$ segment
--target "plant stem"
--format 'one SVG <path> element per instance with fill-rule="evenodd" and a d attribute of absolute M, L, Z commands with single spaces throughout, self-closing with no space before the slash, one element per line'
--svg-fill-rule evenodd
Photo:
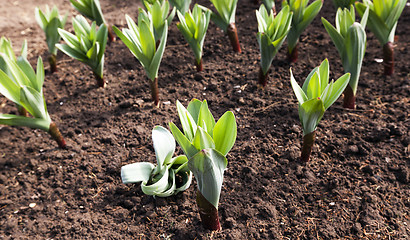
<path fill-rule="evenodd" d="M 258 84 L 263 88 L 265 88 L 267 84 L 268 78 L 270 71 L 270 70 L 265 74 L 264 75 L 263 71 L 261 66 L 259 71 L 258 78 Z"/>
<path fill-rule="evenodd" d="M 383 55 L 384 71 L 384 75 L 385 75 L 389 76 L 393 74 L 394 70 L 394 47 L 393 43 L 389 41 L 383 47 Z"/>
<path fill-rule="evenodd" d="M 17 105 L 18 113 L 20 116 L 29 117 L 29 113 L 28 112 L 25 108 L 21 106 L 16 104 Z"/>
<path fill-rule="evenodd" d="M 293 63 L 297 62 L 298 58 L 298 43 L 297 43 L 293 50 L 289 49 L 288 50 L 287 55 L 289 63 Z"/>
<path fill-rule="evenodd" d="M 58 72 L 57 71 L 57 62 L 56 55 L 52 54 L 50 54 L 50 56 L 48 58 L 49 63 L 50 67 L 51 74 L 52 73 Z"/>
<path fill-rule="evenodd" d="M 153 102 L 154 102 L 155 107 L 159 108 L 159 97 L 158 82 L 158 78 L 156 78 L 152 81 L 151 79 L 150 81 L 151 93 Z"/>
<path fill-rule="evenodd" d="M 58 144 L 60 148 L 65 149 L 66 147 L 66 143 L 62 135 L 57 126 L 54 122 L 51 122 L 49 129 L 49 133 L 52 137 Z"/>
<path fill-rule="evenodd" d="M 204 71 L 203 70 L 202 58 L 198 61 L 200 62 L 196 61 L 195 60 L 195 64 L 197 71 L 198 72 Z"/>
<path fill-rule="evenodd" d="M 310 158 L 310 156 L 314 142 L 315 136 L 315 131 L 314 131 L 310 133 L 305 135 L 303 138 L 303 143 L 301 155 L 301 161 L 304 162 L 308 162 Z"/>
<path fill-rule="evenodd" d="M 106 87 L 106 83 L 104 79 L 100 76 L 98 74 L 94 73 L 95 79 L 96 77 L 98 87 L 106 88 L 104 87 Z"/>
<path fill-rule="evenodd" d="M 108 26 L 107 29 L 108 27 L 108 41 L 109 43 L 114 42 L 116 41 L 116 37 L 113 31 L 112 27 Z"/>
<path fill-rule="evenodd" d="M 219 220 L 218 214 L 218 210 L 205 198 L 199 190 L 197 190 L 197 194 L 196 199 L 202 223 L 204 227 L 205 228 L 213 231 L 217 231 L 221 230 L 221 226 Z"/>
<path fill-rule="evenodd" d="M 356 97 L 353 92 L 353 90 L 350 85 L 351 84 L 348 84 L 344 91 L 343 107 L 346 108 L 351 109 L 355 109 L 355 103 Z"/>
<path fill-rule="evenodd" d="M 237 30 L 235 23 L 230 23 L 227 29 L 227 34 L 229 38 L 234 51 L 240 53 L 241 53 L 241 50 L 239 41 L 238 37 Z"/>

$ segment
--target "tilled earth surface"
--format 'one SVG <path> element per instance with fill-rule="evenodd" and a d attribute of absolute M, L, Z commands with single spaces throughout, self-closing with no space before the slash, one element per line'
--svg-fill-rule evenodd
<path fill-rule="evenodd" d="M 299 48 L 299 62 L 289 65 L 286 60 L 286 42 L 275 58 L 267 88 L 261 91 L 256 85 L 259 66 L 259 50 L 256 38 L 257 26 L 253 1 L 241 0 L 238 4 L 236 20 L 243 52 L 239 55 L 233 52 L 224 33 L 214 24 L 210 24 L 204 47 L 204 72 L 196 73 L 193 54 L 173 22 L 170 27 L 167 45 L 159 73 L 159 82 L 161 105 L 158 110 L 152 107 L 148 80 L 142 67 L 120 40 L 107 46 L 104 73 L 109 86 L 99 90 L 88 67 L 59 53 L 59 71 L 53 75 L 47 72 L 44 89 L 50 115 L 59 126 L 69 146 L 67 150 L 60 150 L 45 132 L 26 128 L 0 126 L 0 238 L 9 239 L 203 239 L 409 239 L 410 230 L 409 93 L 410 54 L 409 50 L 410 8 L 406 6 L 398 25 L 395 53 L 396 71 L 392 77 L 382 77 L 383 66 L 375 60 L 382 58 L 382 49 L 372 33 L 368 33 L 368 44 L 359 84 L 356 110 L 344 110 L 339 99 L 326 113 L 318 127 L 311 162 L 304 164 L 299 162 L 302 133 L 298 117 L 297 103 L 290 85 L 289 70 L 291 66 L 298 83 L 302 82 L 310 71 L 324 59 L 329 58 L 332 78 L 337 78 L 344 73 L 336 50 L 320 21 L 321 16 L 334 23 L 335 11 L 331 1 L 326 1 L 319 15 L 302 35 Z M 143 161 L 155 162 L 155 154 L 152 147 L 151 130 L 156 125 L 166 126 L 171 121 L 179 124 L 175 104 L 178 98 L 185 106 L 192 98 L 207 99 L 212 112 L 218 119 L 227 109 L 235 112 L 238 125 L 238 138 L 228 157 L 229 164 L 224 179 L 219 208 L 222 231 L 212 233 L 202 227 L 195 201 L 196 182 L 186 191 L 169 198 L 154 198 L 143 194 L 138 185 L 125 185 L 121 183 L 120 168 L 126 164 Z M 30 60 L 34 65 L 38 56 L 48 57 L 44 36 L 34 21 L 34 7 L 48 2 L 21 0 L 9 4 L 0 11 L 8 14 L 0 26 L 1 34 L 11 38 L 16 50 L 27 37 L 29 43 Z M 135 17 L 140 2 L 136 1 L 100 0 L 110 24 L 125 27 L 125 12 Z M 4 98 L 0 98 L 0 113 L 15 113 L 15 107 Z M 67 1 L 56 1 L 62 10 L 75 13 Z M 210 7 L 209 1 L 193 1 Z"/>

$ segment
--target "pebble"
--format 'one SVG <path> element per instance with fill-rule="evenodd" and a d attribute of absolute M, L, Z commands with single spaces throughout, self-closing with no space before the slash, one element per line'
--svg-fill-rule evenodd
<path fill-rule="evenodd" d="M 359 149 L 357 145 L 350 145 L 348 148 L 348 152 L 351 153 L 358 153 L 359 151 Z"/>

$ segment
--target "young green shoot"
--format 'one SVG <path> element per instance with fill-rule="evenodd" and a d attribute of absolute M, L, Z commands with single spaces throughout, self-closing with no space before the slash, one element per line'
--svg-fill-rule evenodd
<path fill-rule="evenodd" d="M 0 53 L 2 53 L 6 55 L 10 60 L 16 63 L 19 61 L 20 62 L 25 61 L 23 62 L 28 62 L 27 59 L 27 43 L 26 39 L 23 43 L 20 56 L 17 58 L 13 50 L 12 43 L 7 38 L 3 37 L 1 37 L 0 42 Z M 6 63 L 3 58 L 0 58 L 0 70 L 1 70 L 5 73 L 13 80 L 15 79 L 11 71 Z M 16 104 L 18 111 L 19 115 L 28 117 L 29 115 L 26 109 L 20 105 Z"/>
<path fill-rule="evenodd" d="M 383 55 L 384 71 L 384 75 L 392 75 L 394 71 L 394 38 L 398 20 L 406 4 L 407 0 L 363 0 L 364 3 L 356 2 L 356 8 L 360 16 L 363 16 L 368 6 L 369 10 L 369 17 L 367 26 L 368 26 L 383 47 Z"/>
<path fill-rule="evenodd" d="M 326 110 L 336 101 L 343 92 L 346 86 L 348 85 L 350 77 L 350 73 L 346 73 L 334 82 L 333 79 L 329 84 L 329 67 L 328 60 L 325 59 L 320 66 L 313 69 L 306 79 L 301 89 L 294 77 L 290 69 L 291 79 L 291 85 L 299 103 L 299 117 L 302 124 L 303 132 L 303 143 L 301 155 L 301 160 L 308 163 L 314 142 L 315 135 L 315 131 Z"/>
<path fill-rule="evenodd" d="M 233 146 L 236 139 L 237 131 L 237 127 L 234 115 L 231 111 L 227 111 L 216 123 L 208 107 L 206 100 L 202 102 L 194 98 L 186 108 L 177 100 L 177 107 L 178 113 L 184 133 L 181 132 L 176 125 L 171 122 L 169 125 L 172 133 L 188 159 L 188 167 L 193 173 L 197 181 L 198 190 L 196 199 L 203 225 L 206 229 L 215 230 L 221 230 L 218 214 L 218 206 L 223 179 L 223 174 L 227 166 L 227 160 L 226 156 Z"/>
<path fill-rule="evenodd" d="M 257 38 L 260 50 L 261 56 L 261 65 L 258 78 L 258 82 L 260 86 L 265 87 L 267 83 L 268 77 L 269 69 L 275 56 L 282 45 L 289 31 L 291 25 L 292 15 L 288 6 L 284 7 L 279 13 L 276 17 L 272 9 L 270 9 L 270 13 L 269 15 L 264 5 L 260 5 L 259 11 L 256 11 L 256 15 L 258 23 L 258 29 Z"/>
<path fill-rule="evenodd" d="M 324 0 L 317 0 L 312 3 L 308 6 L 309 0 L 283 0 L 282 7 L 289 6 L 293 14 L 291 28 L 289 32 L 287 37 L 288 49 L 288 58 L 289 62 L 296 62 L 298 58 L 298 44 L 300 36 L 302 33 L 313 20 L 319 12 L 322 6 Z"/>
<path fill-rule="evenodd" d="M 158 71 L 165 48 L 167 38 L 168 28 L 167 20 L 166 20 L 161 34 L 162 38 L 159 40 L 159 44 L 157 45 L 154 35 L 154 29 L 152 21 L 143 14 L 138 15 L 138 25 L 127 15 L 125 16 L 129 28 L 123 28 L 122 33 L 117 27 L 113 27 L 115 32 L 128 48 L 131 52 L 139 61 L 144 68 L 149 79 L 152 97 L 155 107 L 159 107 L 158 75 Z"/>
<path fill-rule="evenodd" d="M 356 93 L 363 59 L 366 47 L 366 38 L 365 27 L 367 22 L 368 12 L 367 9 L 360 23 L 355 22 L 355 11 L 353 6 L 351 6 L 350 11 L 346 8 L 343 9 L 339 8 L 336 15 L 336 28 L 331 25 L 326 19 L 322 18 L 322 21 L 328 33 L 336 47 L 340 55 L 345 72 L 351 73 L 349 84 L 345 89 L 343 107 L 353 109 L 355 108 Z"/>
<path fill-rule="evenodd" d="M 58 28 L 64 29 L 65 24 L 67 19 L 67 13 L 64 17 L 60 16 L 58 10 L 55 5 L 51 11 L 48 5 L 46 5 L 46 11 L 42 12 L 37 6 L 35 9 L 35 17 L 37 22 L 44 32 L 46 36 L 46 40 L 48 47 L 49 55 L 48 60 L 50 65 L 50 69 L 51 73 L 57 72 L 57 49 L 55 46 L 61 39 L 61 38 L 58 32 Z"/>
<path fill-rule="evenodd" d="M 184 15 L 189 9 L 191 2 L 191 0 L 169 0 L 172 5 L 172 6 L 176 7 L 176 9 Z"/>
<path fill-rule="evenodd" d="M 105 20 L 102 12 L 99 0 L 70 0 L 71 3 L 76 10 L 84 16 L 91 20 L 96 22 L 98 26 L 104 24 L 107 26 L 108 32 L 108 41 L 113 43 L 116 39 L 111 27 L 110 26 Z"/>
<path fill-rule="evenodd" d="M 228 35 L 230 41 L 234 51 L 240 53 L 241 51 L 240 45 L 238 37 L 237 30 L 235 23 L 235 16 L 237 4 L 238 0 L 210 0 L 214 6 L 218 13 L 212 13 L 211 16 L 212 21 Z"/>
<path fill-rule="evenodd" d="M 354 5 L 355 0 L 333 0 L 334 6 L 335 4 L 336 9 L 341 8 L 343 10 L 345 8 L 349 9 L 352 5 Z"/>
<path fill-rule="evenodd" d="M 175 140 L 170 132 L 166 129 L 160 126 L 155 126 L 152 132 L 152 139 L 157 161 L 157 165 L 147 162 L 139 162 L 126 165 L 121 168 L 121 176 L 123 183 L 136 183 L 141 182 L 141 188 L 144 193 L 148 195 L 163 197 L 167 197 L 178 193 L 185 190 L 190 186 L 192 179 L 192 173 L 188 167 L 188 160 L 186 156 L 182 155 L 175 157 L 173 157 L 176 145 Z"/>
<path fill-rule="evenodd" d="M 268 11 L 271 10 L 273 11 L 273 15 L 276 16 L 276 12 L 275 1 L 273 0 L 264 0 L 262 1 Z"/>
<path fill-rule="evenodd" d="M 195 63 L 197 71 L 199 72 L 203 70 L 202 59 L 203 46 L 211 15 L 211 11 L 202 7 L 196 3 L 192 11 L 188 10 L 184 15 L 178 11 L 177 13 L 180 22 L 176 24 L 178 28 L 183 35 L 186 40 L 193 51 L 195 58 Z"/>
<path fill-rule="evenodd" d="M 62 29 L 58 29 L 59 33 L 66 43 L 67 44 L 56 44 L 57 48 L 69 56 L 86 64 L 91 68 L 97 81 L 99 87 L 105 87 L 106 84 L 103 77 L 104 58 L 104 54 L 107 42 L 107 28 L 105 24 L 101 24 L 97 30 L 96 22 L 92 22 L 91 27 L 83 16 L 77 15 L 73 20 L 73 24 L 75 35 L 72 34 Z"/>
<path fill-rule="evenodd" d="M 6 73 L 0 69 L 0 93 L 11 101 L 27 110 L 33 117 L 19 116 L 11 114 L 0 114 L 0 124 L 12 126 L 23 126 L 43 130 L 49 133 L 58 144 L 60 148 L 66 148 L 66 143 L 55 123 L 51 119 L 47 110 L 46 104 L 42 88 L 44 80 L 44 70 L 43 63 L 41 58 L 38 59 L 36 72 L 35 72 L 26 58 L 19 58 L 15 61 L 3 53 L 0 53 L 0 62 L 7 65 L 8 73 Z"/>
<path fill-rule="evenodd" d="M 147 2 L 144 2 L 147 12 L 141 9 L 140 9 L 138 18 L 144 18 L 148 21 L 152 21 L 154 29 L 154 34 L 155 40 L 158 46 L 159 42 L 162 37 L 162 34 L 168 34 L 164 30 L 165 23 L 166 24 L 170 25 L 175 15 L 176 10 L 175 6 L 169 13 L 170 7 L 168 0 L 157 0 L 151 4 Z"/>

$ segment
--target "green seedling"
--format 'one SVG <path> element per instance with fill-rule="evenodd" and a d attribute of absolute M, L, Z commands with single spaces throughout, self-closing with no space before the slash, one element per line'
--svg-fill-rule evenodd
<path fill-rule="evenodd" d="M 354 5 L 355 0 L 333 0 L 334 6 L 335 4 L 336 9 L 341 8 L 343 10 L 345 8 L 349 9 L 352 5 Z"/>
<path fill-rule="evenodd" d="M 35 16 L 36 20 L 39 25 L 43 30 L 46 36 L 46 40 L 48 47 L 49 55 L 48 59 L 50 66 L 50 71 L 53 73 L 57 71 L 57 48 L 54 46 L 62 39 L 58 32 L 58 28 L 64 29 L 65 24 L 67 19 L 67 13 L 64 17 L 60 16 L 58 10 L 55 5 L 51 11 L 47 4 L 46 8 L 46 12 L 42 12 L 37 6 L 35 9 Z"/>
<path fill-rule="evenodd" d="M 91 20 L 96 22 L 98 26 L 104 24 L 107 26 L 108 32 L 108 41 L 110 42 L 114 42 L 116 38 L 109 24 L 105 21 L 101 8 L 99 0 L 70 0 L 71 3 L 76 10 L 84 16 Z"/>
<path fill-rule="evenodd" d="M 274 11 L 273 12 L 274 17 L 276 15 L 276 11 L 275 2 L 274 0 L 264 0 L 262 1 L 268 11 L 270 10 Z"/>
<path fill-rule="evenodd" d="M 259 11 L 256 11 L 256 15 L 258 23 L 258 29 L 257 38 L 260 50 L 261 56 L 261 65 L 258 80 L 259 86 L 265 87 L 267 83 L 269 69 L 275 56 L 282 45 L 289 31 L 291 25 L 292 15 L 288 6 L 284 7 L 279 13 L 276 17 L 272 9 L 269 15 L 264 5 L 261 5 Z"/>
<path fill-rule="evenodd" d="M 186 40 L 193 51 L 195 56 L 195 63 L 197 71 L 199 72 L 203 70 L 202 58 L 203 46 L 204 41 L 208 27 L 210 19 L 211 11 L 200 6 L 196 4 L 195 5 L 192 12 L 188 10 L 184 15 L 178 11 L 178 17 L 180 22 L 176 24 L 178 28 L 183 35 Z"/>
<path fill-rule="evenodd" d="M 230 41 L 234 51 L 240 53 L 241 51 L 240 45 L 238 37 L 237 30 L 235 23 L 235 16 L 237 4 L 238 0 L 210 0 L 214 6 L 218 13 L 212 13 L 211 16 L 212 21 L 228 35 Z"/>
<path fill-rule="evenodd" d="M 97 30 L 96 22 L 92 22 L 91 27 L 83 16 L 77 15 L 73 20 L 73 24 L 75 35 L 72 34 L 62 29 L 58 29 L 59 33 L 66 43 L 67 44 L 56 44 L 57 48 L 69 56 L 86 64 L 91 68 L 97 81 L 99 87 L 105 87 L 106 84 L 103 77 L 104 58 L 104 54 L 107 42 L 107 28 L 105 24 L 101 24 Z"/>
<path fill-rule="evenodd" d="M 165 48 L 167 37 L 168 27 L 167 20 L 165 20 L 163 31 L 161 35 L 162 37 L 157 44 L 155 40 L 152 20 L 145 17 L 151 15 L 140 14 L 138 18 L 138 25 L 126 14 L 126 19 L 129 29 L 125 28 L 121 32 L 117 27 L 113 27 L 115 32 L 124 43 L 130 50 L 132 54 L 136 57 L 144 68 L 149 79 L 150 79 L 150 83 L 152 98 L 155 106 L 159 108 L 158 79 L 158 71 Z"/>
<path fill-rule="evenodd" d="M 288 49 L 288 58 L 289 62 L 296 62 L 298 58 L 298 44 L 300 36 L 302 33 L 313 20 L 319 12 L 322 6 L 324 0 L 317 0 L 308 6 L 309 0 L 283 0 L 282 7 L 289 6 L 293 14 L 291 28 L 289 32 L 287 37 Z"/>
<path fill-rule="evenodd" d="M 360 23 L 355 22 L 355 14 L 354 7 L 350 6 L 350 11 L 346 8 L 343 9 L 339 8 L 336 15 L 336 28 L 331 25 L 326 19 L 322 18 L 322 21 L 328 33 L 336 47 L 340 55 L 345 72 L 351 73 L 349 85 L 345 88 L 343 107 L 353 109 L 355 108 L 356 93 L 363 59 L 366 48 L 366 38 L 365 27 L 367 22 L 368 12 L 367 9 Z"/>
<path fill-rule="evenodd" d="M 181 132 L 176 125 L 171 122 L 169 125 L 172 133 L 188 159 L 188 167 L 193 173 L 197 181 L 198 190 L 196 199 L 203 225 L 206 229 L 215 230 L 221 230 L 218 214 L 218 206 L 223 179 L 223 173 L 227 166 L 227 161 L 226 156 L 233 146 L 236 139 L 237 131 L 237 127 L 234 115 L 231 111 L 227 111 L 216 123 L 213 116 L 209 110 L 206 100 L 202 102 L 194 98 L 186 108 L 177 100 L 177 107 L 178 113 L 184 133 Z"/>
<path fill-rule="evenodd" d="M 121 168 L 121 176 L 123 183 L 136 183 L 141 182 L 141 188 L 144 193 L 148 195 L 163 197 L 167 197 L 178 193 L 185 190 L 190 186 L 192 178 L 192 173 L 188 167 L 188 160 L 186 156 L 182 155 L 176 157 L 172 157 L 176 148 L 175 140 L 170 132 L 166 129 L 160 126 L 155 126 L 152 132 L 152 139 L 157 161 L 157 165 L 147 162 L 139 162 L 126 165 Z"/>
<path fill-rule="evenodd" d="M 171 2 L 172 6 L 176 7 L 177 10 L 183 14 L 185 14 L 189 9 L 191 2 L 191 0 L 168 0 Z"/>
<path fill-rule="evenodd" d="M 0 53 L 0 63 L 7 65 L 8 73 L 6 73 L 2 70 L 0 70 L 0 93 L 8 99 L 27 110 L 34 118 L 9 114 L 0 114 L 0 124 L 14 126 L 23 126 L 43 130 L 49 133 L 58 144 L 60 148 L 66 148 L 66 143 L 57 126 L 51 119 L 48 113 L 42 88 L 44 80 L 44 70 L 43 63 L 41 58 L 38 59 L 36 73 L 33 69 L 27 59 L 23 58 L 18 58 L 16 62 L 3 53 Z"/>
<path fill-rule="evenodd" d="M 28 62 L 27 59 L 27 43 L 26 39 L 23 43 L 21 50 L 21 55 L 17 58 L 13 50 L 11 41 L 10 41 L 4 37 L 3 36 L 0 40 L 0 53 L 2 53 L 6 55 L 10 60 L 16 63 L 17 63 L 19 58 L 19 62 Z M 3 59 L 4 58 L 0 58 L 0 70 L 7 74 L 10 78 L 14 80 L 14 77 L 11 71 L 6 63 Z M 29 115 L 26 109 L 20 105 L 16 104 L 18 111 L 19 115 L 23 116 L 28 117 Z"/>
<path fill-rule="evenodd" d="M 367 26 L 368 26 L 383 47 L 383 55 L 384 71 L 384 75 L 392 75 L 394 71 L 394 38 L 398 20 L 406 4 L 407 0 L 363 0 L 363 3 L 356 2 L 356 9 L 360 16 L 364 16 L 367 7 L 369 10 L 369 17 Z"/>
<path fill-rule="evenodd" d="M 348 85 L 350 77 L 350 73 L 346 73 L 334 82 L 333 79 L 329 84 L 329 67 L 328 60 L 325 59 L 320 66 L 313 69 L 306 79 L 301 89 L 294 77 L 290 69 L 291 79 L 291 85 L 299 103 L 299 117 L 302 124 L 303 132 L 303 143 L 301 155 L 301 160 L 308 163 L 314 142 L 315 135 L 315 131 L 326 110 L 338 99 L 343 92 L 346 86 Z"/>
<path fill-rule="evenodd" d="M 168 34 L 164 31 L 164 27 L 166 23 L 170 25 L 175 15 L 176 10 L 175 6 L 170 13 L 170 6 L 168 0 L 157 0 L 151 4 L 147 2 L 144 2 L 147 12 L 141 9 L 140 9 L 138 18 L 144 18 L 148 21 L 152 21 L 154 29 L 154 34 L 155 40 L 157 43 L 157 47 L 163 33 Z"/>

